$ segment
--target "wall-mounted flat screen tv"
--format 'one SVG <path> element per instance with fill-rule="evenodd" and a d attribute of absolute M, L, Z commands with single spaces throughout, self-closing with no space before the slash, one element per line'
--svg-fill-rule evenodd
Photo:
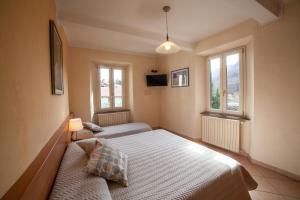
<path fill-rule="evenodd" d="M 166 86 L 168 85 L 167 78 L 167 74 L 159 74 L 157 75 L 146 75 L 147 85 L 148 87 L 157 86 Z"/>

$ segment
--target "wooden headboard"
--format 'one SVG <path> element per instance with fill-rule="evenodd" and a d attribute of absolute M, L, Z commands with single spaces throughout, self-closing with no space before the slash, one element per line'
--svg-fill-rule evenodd
<path fill-rule="evenodd" d="M 68 130 L 68 122 L 72 115 L 70 115 L 65 120 L 59 128 L 53 135 L 48 142 L 43 148 L 35 159 L 18 180 L 2 198 L 4 200 L 25 199 L 31 200 L 35 199 L 42 200 L 47 199 L 50 192 L 58 170 L 61 161 L 67 146 L 71 139 L 70 134 Z"/>

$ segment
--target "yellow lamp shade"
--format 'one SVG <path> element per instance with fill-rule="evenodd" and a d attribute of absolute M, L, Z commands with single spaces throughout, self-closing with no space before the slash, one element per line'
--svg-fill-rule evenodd
<path fill-rule="evenodd" d="M 81 130 L 82 129 L 83 129 L 82 121 L 81 118 L 73 118 L 75 119 L 70 119 L 69 122 L 69 131 L 73 131 L 72 132 Z"/>
<path fill-rule="evenodd" d="M 174 43 L 170 41 L 167 41 L 163 43 L 158 47 L 156 48 L 156 52 L 162 54 L 170 54 L 175 53 L 179 51 L 180 51 L 180 47 L 178 46 Z"/>

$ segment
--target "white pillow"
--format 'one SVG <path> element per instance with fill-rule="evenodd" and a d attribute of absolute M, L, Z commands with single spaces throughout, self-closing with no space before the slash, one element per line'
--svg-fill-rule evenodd
<path fill-rule="evenodd" d="M 93 123 L 89 122 L 84 122 L 82 123 L 84 127 L 85 128 L 86 128 L 94 132 L 100 132 L 104 130 L 99 126 Z"/>
<path fill-rule="evenodd" d="M 89 157 L 90 155 L 94 149 L 103 145 L 105 141 L 106 140 L 102 139 L 101 140 L 97 138 L 89 138 L 91 139 L 87 139 L 81 140 L 76 142 L 77 145 L 79 146 L 86 152 Z"/>

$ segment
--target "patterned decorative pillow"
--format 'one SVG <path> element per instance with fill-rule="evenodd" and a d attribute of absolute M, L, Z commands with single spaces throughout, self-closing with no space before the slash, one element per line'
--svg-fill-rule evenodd
<path fill-rule="evenodd" d="M 90 155 L 94 149 L 98 147 L 103 145 L 105 143 L 105 139 L 91 138 L 90 139 L 86 139 L 82 140 L 76 142 L 76 144 L 82 148 L 87 154 L 87 155 L 91 156 Z"/>
<path fill-rule="evenodd" d="M 82 123 L 84 127 L 85 128 L 86 128 L 94 132 L 100 132 L 104 130 L 99 126 L 93 123 L 89 122 L 84 122 Z"/>
<path fill-rule="evenodd" d="M 127 169 L 128 160 L 128 156 L 123 153 L 117 149 L 114 148 L 106 144 L 103 145 L 99 147 L 98 147 L 91 153 L 90 158 L 87 164 L 87 168 L 88 172 L 95 175 L 100 176 L 108 180 L 114 181 L 119 183 L 123 185 L 124 186 L 128 186 Z"/>

